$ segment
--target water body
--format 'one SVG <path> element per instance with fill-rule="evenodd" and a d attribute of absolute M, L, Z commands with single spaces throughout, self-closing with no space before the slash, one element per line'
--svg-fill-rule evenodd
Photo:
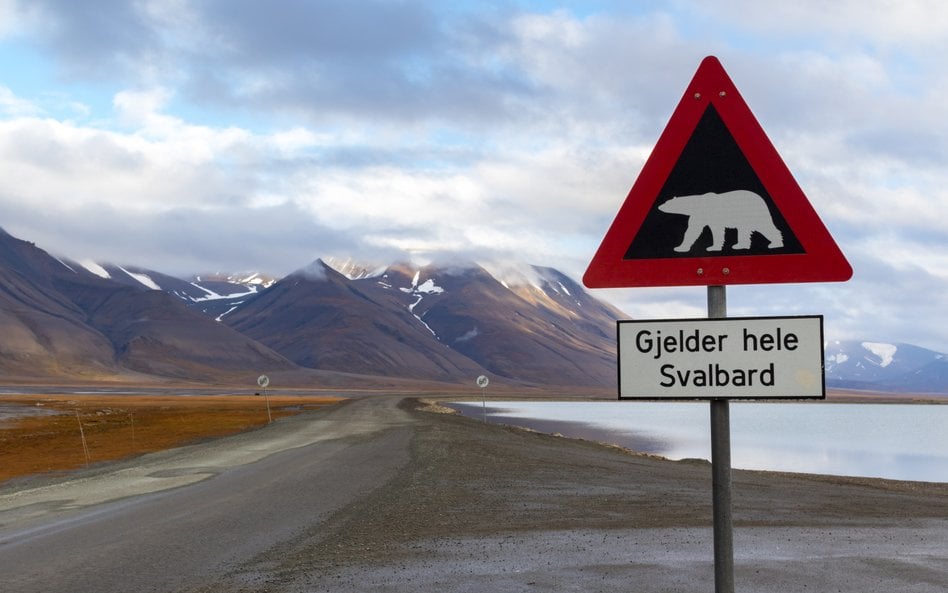
<path fill-rule="evenodd" d="M 61 412 L 43 407 L 19 404 L 0 403 L 0 428 L 9 424 L 9 421 L 20 417 L 55 414 L 59 414 Z"/>
<path fill-rule="evenodd" d="M 933 405 L 730 402 L 732 466 L 737 468 L 948 483 L 948 405 Z M 488 422 L 517 425 L 537 430 L 610 443 L 673 459 L 695 458 L 710 459 L 710 406 L 708 402 L 493 402 L 486 412 Z M 482 404 L 456 403 L 451 407 L 478 419 L 485 417 Z"/>

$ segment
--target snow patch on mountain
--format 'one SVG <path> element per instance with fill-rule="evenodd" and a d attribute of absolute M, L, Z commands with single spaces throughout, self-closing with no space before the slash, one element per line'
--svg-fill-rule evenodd
<path fill-rule="evenodd" d="M 354 280 L 381 277 L 387 270 L 389 266 L 381 266 L 360 261 L 350 258 L 327 257 L 323 260 L 326 265 L 338 272 L 350 280 Z"/>
<path fill-rule="evenodd" d="M 430 278 L 419 284 L 421 270 L 417 270 L 409 287 L 402 287 L 398 289 L 403 292 L 416 297 L 415 301 L 408 305 L 408 310 L 435 338 L 440 339 L 436 332 L 422 319 L 422 317 L 414 312 L 415 308 L 421 303 L 425 296 L 444 293 L 444 289 L 436 284 L 434 280 Z"/>
<path fill-rule="evenodd" d="M 215 321 L 222 322 L 223 318 L 238 308 L 238 306 L 243 303 L 240 302 L 231 307 L 227 310 L 216 317 L 215 316 Z"/>
<path fill-rule="evenodd" d="M 250 276 L 244 277 L 230 277 L 227 279 L 239 284 L 260 286 L 267 285 L 272 282 L 262 277 L 259 272 L 253 272 Z"/>
<path fill-rule="evenodd" d="M 399 289 L 403 292 L 411 294 L 421 293 L 426 294 L 439 294 L 444 292 L 443 288 L 436 285 L 433 279 L 428 279 L 419 285 L 419 281 L 421 272 L 420 270 L 415 273 L 410 287 Z"/>
<path fill-rule="evenodd" d="M 884 343 L 866 342 L 862 342 L 862 347 L 869 351 L 880 359 L 879 366 L 885 368 L 891 364 L 897 351 L 897 347 L 895 345 Z"/>
<path fill-rule="evenodd" d="M 848 388 L 927 393 L 948 393 L 948 365 L 945 361 L 944 354 L 909 344 L 854 340 L 831 341 L 825 344 L 825 371 L 828 386 Z"/>
<path fill-rule="evenodd" d="M 147 275 L 142 273 L 138 273 L 132 272 L 120 266 L 117 266 L 120 270 L 146 287 L 152 290 L 162 290 L 162 288 Z"/>
<path fill-rule="evenodd" d="M 834 355 L 827 357 L 827 362 L 835 364 L 842 364 L 846 362 L 850 357 L 844 353 L 841 352 Z"/>
<path fill-rule="evenodd" d="M 419 292 L 429 294 L 439 294 L 444 292 L 443 288 L 436 286 L 433 279 L 429 279 L 416 287 L 416 291 Z"/>
<path fill-rule="evenodd" d="M 413 314 L 413 315 L 436 339 L 440 340 L 440 338 L 434 330 L 423 320 L 421 316 Z"/>
<path fill-rule="evenodd" d="M 259 289 L 255 286 L 248 286 L 247 289 L 239 292 L 224 294 L 220 294 L 198 284 L 191 282 L 190 284 L 206 293 L 206 296 L 202 297 L 186 297 L 193 302 L 197 303 L 217 300 L 238 298 L 255 294 Z"/>
<path fill-rule="evenodd" d="M 268 288 L 277 281 L 277 278 L 257 272 L 240 272 L 227 274 L 218 273 L 203 275 L 197 275 L 193 277 L 193 283 L 226 283 L 245 286 L 247 287 L 254 286 L 261 288 Z"/>
<path fill-rule="evenodd" d="M 76 273 L 75 269 L 64 261 L 58 257 L 52 256 L 57 261 L 72 272 Z"/>
<path fill-rule="evenodd" d="M 91 260 L 82 260 L 78 262 L 87 270 L 95 275 L 105 279 L 111 279 L 111 276 L 106 269 L 101 266 L 95 262 Z"/>

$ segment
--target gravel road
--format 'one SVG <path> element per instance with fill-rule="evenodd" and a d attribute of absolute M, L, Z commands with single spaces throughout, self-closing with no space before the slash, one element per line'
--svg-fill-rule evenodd
<path fill-rule="evenodd" d="M 710 466 L 706 463 L 668 462 L 597 444 L 553 437 L 450 415 L 420 411 L 414 399 L 369 397 L 281 421 L 259 431 L 85 471 L 65 479 L 35 478 L 0 488 L 0 572 L 4 591 L 68 591 L 72 592 L 151 591 L 191 593 L 255 592 L 472 591 L 696 592 L 713 590 Z M 948 581 L 948 485 L 734 471 L 733 479 L 737 591 L 944 592 Z"/>

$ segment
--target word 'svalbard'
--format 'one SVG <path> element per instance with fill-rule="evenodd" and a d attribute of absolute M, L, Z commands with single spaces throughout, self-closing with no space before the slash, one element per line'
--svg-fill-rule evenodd
<path fill-rule="evenodd" d="M 824 398 L 822 316 L 786 317 L 635 321 L 618 321 L 619 353 L 619 398 L 659 399 L 764 398 Z"/>

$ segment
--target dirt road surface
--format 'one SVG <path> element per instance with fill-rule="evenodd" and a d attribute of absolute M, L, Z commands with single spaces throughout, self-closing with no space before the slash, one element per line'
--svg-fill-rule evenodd
<path fill-rule="evenodd" d="M 710 467 L 707 463 L 668 462 L 596 444 L 543 435 L 454 416 L 418 411 L 415 399 L 369 397 L 279 421 L 265 429 L 71 474 L 20 481 L 0 488 L 0 572 L 3 591 L 86 592 L 141 591 L 203 593 L 243 592 L 484 591 L 713 592 Z M 948 583 L 948 485 L 734 471 L 735 581 L 738 591 L 944 592 Z"/>

